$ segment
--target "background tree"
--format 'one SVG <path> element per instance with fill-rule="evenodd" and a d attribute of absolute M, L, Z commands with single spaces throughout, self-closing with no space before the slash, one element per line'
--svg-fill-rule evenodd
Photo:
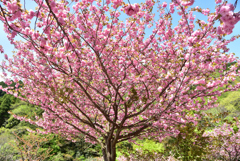
<path fill-rule="evenodd" d="M 50 158 L 49 157 L 54 154 L 50 154 L 50 152 L 54 149 L 50 149 L 49 147 L 44 149 L 40 146 L 49 140 L 48 136 L 42 137 L 36 134 L 32 133 L 26 138 L 25 137 L 21 137 L 14 133 L 15 137 L 16 137 L 15 141 L 15 145 L 12 144 L 13 147 L 16 148 L 19 153 L 20 159 L 20 161 L 31 160 L 39 161 L 43 161 Z"/>
<path fill-rule="evenodd" d="M 14 45 L 17 51 L 12 59 L 5 55 L 6 60 L 0 66 L 11 73 L 16 84 L 15 88 L 19 86 L 18 80 L 22 80 L 25 86 L 14 89 L 9 87 L 3 88 L 3 90 L 34 105 L 39 106 L 44 110 L 42 117 L 36 117 L 37 121 L 14 115 L 17 118 L 39 126 L 45 129 L 45 133 L 55 133 L 60 134 L 69 140 L 77 141 L 83 133 L 87 142 L 97 143 L 101 145 L 104 160 L 113 161 L 116 157 L 116 144 L 126 140 L 131 140 L 136 137 L 143 138 L 151 136 L 159 140 L 169 135 L 175 136 L 179 134 L 178 125 L 194 121 L 195 117 L 183 111 L 188 110 L 200 111 L 213 107 L 218 95 L 225 91 L 233 91 L 239 89 L 239 84 L 231 85 L 224 89 L 219 89 L 240 74 L 236 71 L 239 60 L 231 54 L 226 55 L 227 45 L 238 37 L 233 37 L 228 40 L 222 36 L 232 33 L 235 24 L 239 21 L 239 15 L 233 13 L 234 8 L 232 4 L 218 4 L 213 14 L 207 9 L 196 8 L 188 9 L 195 0 L 174 1 L 169 4 L 170 10 L 166 11 L 167 3 L 158 4 L 152 0 L 148 0 L 140 4 L 133 4 L 125 3 L 121 0 L 109 0 L 105 1 L 95 0 L 73 1 L 74 2 L 49 0 L 34 0 L 37 5 L 36 10 L 26 10 L 20 2 L 12 0 L 8 1 L 1 0 L 0 11 L 0 19 L 3 23 L 10 42 Z M 207 21 L 194 21 L 193 11 L 199 12 L 208 17 Z M 172 27 L 172 15 L 176 9 L 181 17 L 177 26 Z M 159 17 L 155 19 L 155 13 L 152 12 L 154 5 L 159 8 Z M 120 20 L 120 16 L 124 12 L 129 16 L 124 21 Z M 234 61 L 238 62 L 226 71 L 226 65 Z M 216 28 L 213 24 L 219 19 L 223 22 Z M 16 35 L 22 37 L 23 41 L 16 41 Z M 153 32 L 149 35 L 146 34 L 147 27 Z M 221 73 L 217 78 L 213 75 L 217 73 Z M 11 84 L 10 80 L 6 79 L 6 84 Z"/>
<path fill-rule="evenodd" d="M 4 96 L 0 98 L 0 127 L 2 127 L 5 123 L 6 125 L 6 121 L 9 119 L 10 115 L 8 112 L 10 110 L 11 104 L 14 104 L 17 100 L 18 99 L 13 96 L 8 94 L 4 95 Z"/>
<path fill-rule="evenodd" d="M 9 143 L 14 143 L 14 137 L 15 136 L 11 135 L 11 131 L 10 130 L 3 127 L 1 128 L 0 129 L 0 160 L 3 161 L 5 160 L 10 161 L 15 161 L 19 158 L 18 153 Z"/>
<path fill-rule="evenodd" d="M 4 95 L 7 93 L 1 90 L 0 91 L 0 97 L 4 96 Z M 4 88 L 8 86 L 3 82 L 0 82 L 0 85 Z"/>

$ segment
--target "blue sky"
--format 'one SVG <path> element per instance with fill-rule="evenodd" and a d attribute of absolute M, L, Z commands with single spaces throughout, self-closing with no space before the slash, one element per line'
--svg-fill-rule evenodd
<path fill-rule="evenodd" d="M 14 46 L 10 44 L 3 29 L 3 25 L 0 21 L 0 33 L 1 37 L 0 41 L 0 45 L 2 45 L 6 54 L 10 57 L 12 56 L 12 51 L 14 51 Z M 198 6 L 202 8 L 208 8 L 212 11 L 214 11 L 215 4 L 215 0 L 195 0 L 195 2 L 193 6 Z M 240 39 L 239 39 L 229 44 L 230 51 L 228 52 L 232 53 L 232 52 L 236 54 L 236 56 L 240 58 Z M 235 25 L 235 29 L 233 30 L 233 34 L 229 35 L 236 35 L 240 34 L 240 21 L 239 23 Z M 29 0 L 25 0 L 27 4 L 26 6 L 28 8 L 26 9 L 35 8 L 35 6 L 33 2 Z M 206 20 L 206 17 L 200 14 L 196 14 L 196 18 L 198 19 L 202 19 Z M 178 19 L 175 13 L 175 16 L 173 20 L 173 25 L 178 23 Z M 139 3 L 143 1 L 144 0 L 130 0 L 131 3 Z M 236 12 L 240 11 L 240 1 L 235 10 L 235 12 Z M 0 61 L 2 61 L 4 57 L 4 54 L 0 54 Z M 170 0 L 161 0 L 161 2 L 165 2 L 164 1 L 168 3 L 172 1 Z M 228 0 L 229 3 L 233 3 L 236 1 L 234 0 Z M 123 0 L 127 3 L 129 3 L 125 0 Z M 149 34 L 151 31 L 152 30 L 149 30 Z M 158 0 L 154 0 L 156 1 Z M 0 79 L 1 81 L 1 77 Z"/>

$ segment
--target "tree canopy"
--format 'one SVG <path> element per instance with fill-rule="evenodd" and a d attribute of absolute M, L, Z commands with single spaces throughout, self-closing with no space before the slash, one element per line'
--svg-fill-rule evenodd
<path fill-rule="evenodd" d="M 218 88 L 227 85 L 239 75 L 238 69 L 239 59 L 235 58 L 233 54 L 227 54 L 227 45 L 239 36 L 234 36 L 228 40 L 224 36 L 232 33 L 234 26 L 240 19 L 239 14 L 235 13 L 233 4 L 221 3 L 221 0 L 216 0 L 216 9 L 211 14 L 209 9 L 202 9 L 198 7 L 191 7 L 195 0 L 173 0 L 170 4 L 147 0 L 140 4 L 126 3 L 122 0 L 94 0 L 72 1 L 70 6 L 70 1 L 40 0 L 34 0 L 37 6 L 35 10 L 26 10 L 21 2 L 13 0 L 7 1 L 1 0 L 0 11 L 0 19 L 4 24 L 4 29 L 8 36 L 9 40 L 15 47 L 17 51 L 12 59 L 5 55 L 6 61 L 3 61 L 1 67 L 12 75 L 16 88 L 10 87 L 3 88 L 4 91 L 41 108 L 44 112 L 40 118 L 36 116 L 36 120 L 14 115 L 16 119 L 24 120 L 45 129 L 44 133 L 55 133 L 60 134 L 70 140 L 77 141 L 81 134 L 85 135 L 86 142 L 100 143 L 105 161 L 113 161 L 116 157 L 116 144 L 126 140 L 132 141 L 136 137 L 140 138 L 153 137 L 160 140 L 169 135 L 177 136 L 180 132 L 176 127 L 180 124 L 195 123 L 195 118 L 200 116 L 187 112 L 204 110 L 214 107 L 218 96 L 223 92 L 239 90 L 240 84 L 234 84 L 224 88 Z M 180 17 L 179 23 L 172 27 L 172 15 L 176 11 Z M 207 21 L 195 19 L 193 12 L 199 12 L 207 17 Z M 152 7 L 158 7 L 159 18 L 156 18 Z M 218 27 L 213 26 L 218 19 L 222 22 Z M 123 20 L 119 19 L 122 14 L 127 14 L 127 18 Z M 146 35 L 147 28 L 151 28 L 151 35 Z M 22 37 L 23 41 L 16 41 L 17 35 Z M 11 84 L 10 78 L 5 80 L 6 84 Z M 20 84 L 19 79 L 25 85 L 18 89 Z M 227 64 L 237 62 L 227 69 Z M 221 73 L 216 77 L 216 72 Z M 169 5 L 170 10 L 165 9 Z M 3 70 L 4 75 L 8 74 Z"/>

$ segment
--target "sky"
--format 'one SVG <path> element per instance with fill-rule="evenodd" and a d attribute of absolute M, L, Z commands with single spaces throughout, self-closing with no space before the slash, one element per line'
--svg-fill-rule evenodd
<path fill-rule="evenodd" d="M 0 55 L 0 62 L 4 59 L 4 55 L 5 53 L 6 54 L 10 57 L 12 57 L 13 53 L 11 52 L 14 51 L 14 46 L 10 44 L 8 40 L 4 31 L 3 30 L 3 25 L 1 21 L 0 23 L 0 45 L 2 45 L 4 49 L 4 54 L 1 54 Z M 208 8 L 212 11 L 216 10 L 215 9 L 215 0 L 195 0 L 195 2 L 193 6 L 198 6 L 202 8 Z M 240 39 L 236 40 L 227 46 L 231 49 L 230 50 L 228 53 L 235 53 L 236 56 L 240 58 Z M 236 24 L 232 34 L 226 38 L 240 34 L 240 22 L 237 24 Z M 33 9 L 36 7 L 33 2 L 32 0 L 25 0 L 26 2 L 26 8 L 29 9 Z M 177 15 L 178 14 L 173 15 L 173 27 L 177 24 L 178 20 Z M 206 20 L 206 17 L 200 14 L 195 14 L 197 19 L 204 20 Z M 143 0 L 130 0 L 131 3 L 139 3 L 145 1 Z M 240 1 L 235 10 L 235 12 L 236 12 L 240 11 Z M 160 3 L 164 2 L 164 1 L 168 3 L 172 1 L 170 0 L 161 0 Z M 236 1 L 234 0 L 228 0 L 229 3 L 233 3 Z M 2 81 L 2 78 L 0 74 L 0 81 Z M 129 2 L 127 0 L 123 0 L 127 3 Z M 151 30 L 149 30 L 149 35 L 151 32 Z M 152 11 L 156 12 L 158 11 L 154 10 Z M 158 0 L 154 0 L 156 1 Z"/>

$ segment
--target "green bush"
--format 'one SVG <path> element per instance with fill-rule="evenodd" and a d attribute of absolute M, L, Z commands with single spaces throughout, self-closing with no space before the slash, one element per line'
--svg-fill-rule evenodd
<path fill-rule="evenodd" d="M 196 126 L 192 123 L 187 123 L 186 126 L 179 126 L 178 130 L 181 132 L 176 136 L 178 137 L 171 137 L 167 139 L 165 146 L 165 156 L 174 156 L 174 157 L 183 161 L 194 161 L 192 160 L 198 161 L 202 161 L 206 155 L 209 151 L 210 150 L 208 145 L 209 143 L 209 137 L 207 137 L 203 136 L 204 133 L 207 127 L 207 124 L 203 125 L 199 124 L 200 125 Z"/>
<path fill-rule="evenodd" d="M 0 161 L 13 161 L 17 160 L 19 156 L 18 157 L 18 152 L 8 143 L 14 144 L 14 137 L 11 133 L 11 130 L 7 129 L 2 127 L 1 129 L 0 127 Z"/>

